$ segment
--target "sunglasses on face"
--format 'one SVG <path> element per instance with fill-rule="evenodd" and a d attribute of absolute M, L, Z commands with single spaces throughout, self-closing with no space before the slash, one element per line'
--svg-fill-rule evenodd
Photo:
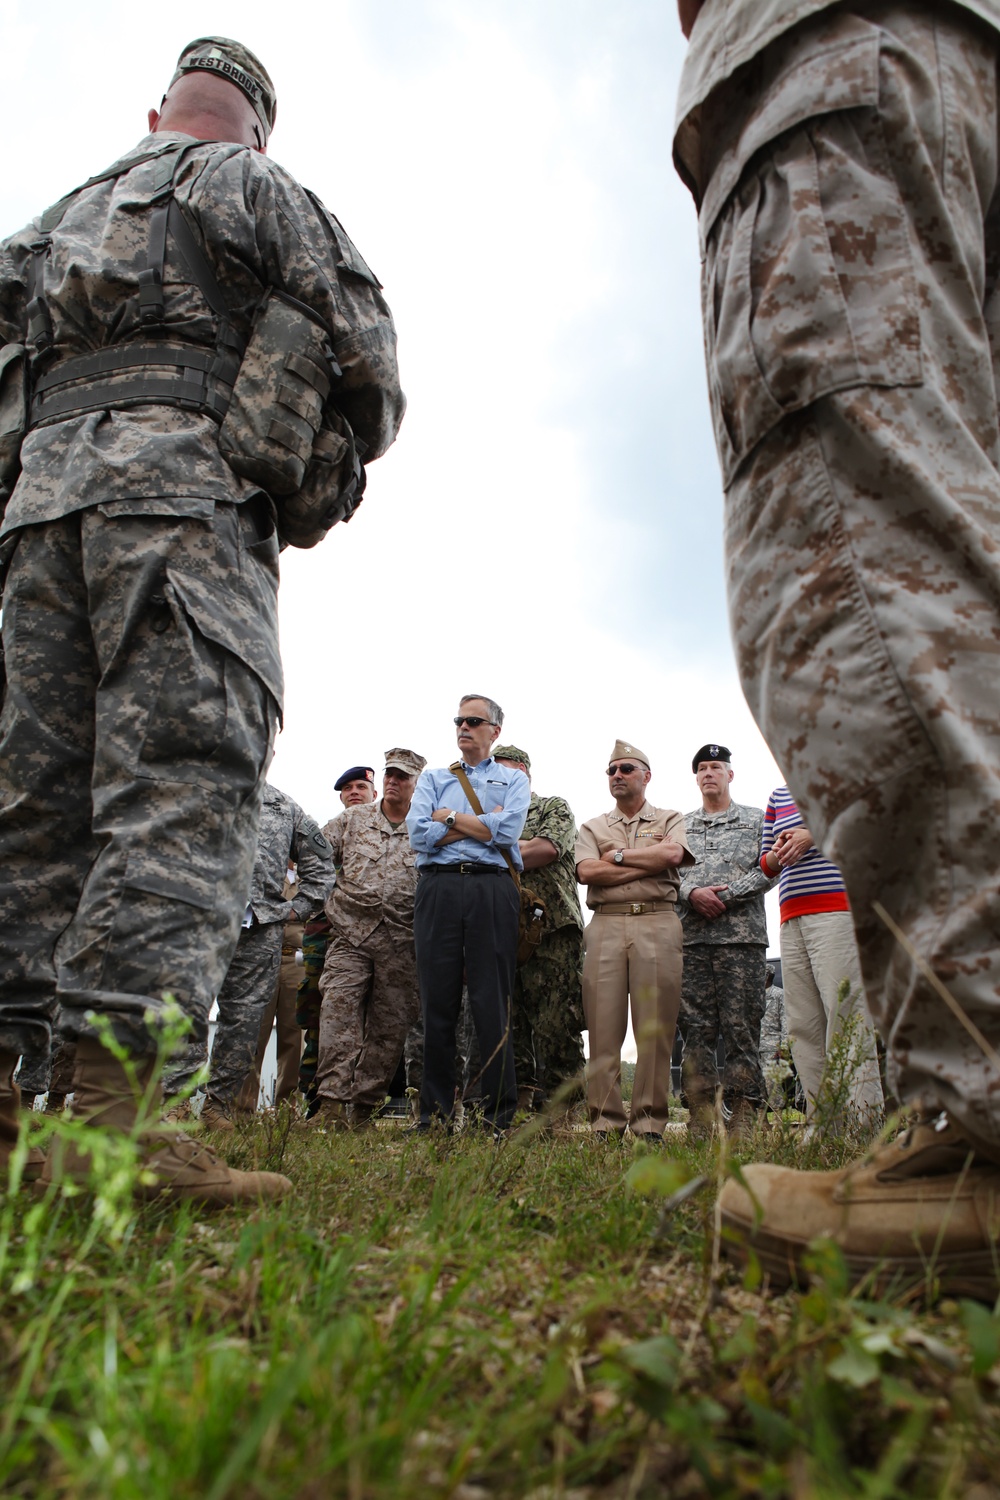
<path fill-rule="evenodd" d="M 615 764 L 613 763 L 607 767 L 607 776 L 612 777 L 619 773 L 626 775 L 632 774 L 638 767 L 632 763 L 623 763 Z"/>
<path fill-rule="evenodd" d="M 454 724 L 458 727 L 465 725 L 471 728 L 476 728 L 486 723 L 492 723 L 483 717 L 471 716 L 459 716 L 454 718 Z"/>

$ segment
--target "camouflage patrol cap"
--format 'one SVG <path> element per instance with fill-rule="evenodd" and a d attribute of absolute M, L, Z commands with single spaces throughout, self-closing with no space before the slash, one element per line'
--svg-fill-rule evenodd
<path fill-rule="evenodd" d="M 504 760 L 524 764 L 530 773 L 531 760 L 527 753 L 514 745 L 494 746 L 491 754 L 497 760 Z"/>
<path fill-rule="evenodd" d="M 427 763 L 427 759 L 408 749 L 396 747 L 385 752 L 385 769 L 398 769 L 409 775 L 418 776 Z"/>
<path fill-rule="evenodd" d="M 373 767 L 357 765 L 351 767 L 344 771 L 334 784 L 334 791 L 340 791 L 349 782 L 357 780 L 365 780 L 373 783 L 375 774 Z"/>
<path fill-rule="evenodd" d="M 697 773 L 699 762 L 704 761 L 711 761 L 718 760 L 728 764 L 731 760 L 731 751 L 723 745 L 716 743 L 708 743 L 699 748 L 692 759 L 692 772 Z"/>
<path fill-rule="evenodd" d="M 618 738 L 608 763 L 624 760 L 635 760 L 645 765 L 647 769 L 651 770 L 650 762 L 647 756 L 635 746 Z"/>
<path fill-rule="evenodd" d="M 251 51 L 240 43 L 225 37 L 211 36 L 197 39 L 188 44 L 181 52 L 170 87 L 182 76 L 192 71 L 202 70 L 214 73 L 238 87 L 250 101 L 263 127 L 265 143 L 273 127 L 276 114 L 276 97 L 273 84 L 265 68 Z"/>

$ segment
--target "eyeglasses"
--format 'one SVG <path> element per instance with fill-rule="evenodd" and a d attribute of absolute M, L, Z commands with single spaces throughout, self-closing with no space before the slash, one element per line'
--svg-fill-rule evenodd
<path fill-rule="evenodd" d="M 454 724 L 458 727 L 465 725 L 471 728 L 477 728 L 484 724 L 493 722 L 482 717 L 474 716 L 458 716 L 454 718 Z"/>
<path fill-rule="evenodd" d="M 607 767 L 607 776 L 612 777 L 619 773 L 626 775 L 632 774 L 638 767 L 632 763 L 623 763 L 615 764 L 613 763 Z"/>

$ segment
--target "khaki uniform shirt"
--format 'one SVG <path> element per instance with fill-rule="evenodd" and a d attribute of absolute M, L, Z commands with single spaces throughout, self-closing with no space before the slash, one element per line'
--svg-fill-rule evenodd
<path fill-rule="evenodd" d="M 522 880 L 545 903 L 547 915 L 546 932 L 552 932 L 571 925 L 582 930 L 583 919 L 576 879 L 576 862 L 575 849 L 577 830 L 573 813 L 567 802 L 559 797 L 541 797 L 533 792 L 521 839 L 525 841 L 538 837 L 547 839 L 558 849 L 559 857 L 553 864 L 525 871 Z"/>
<path fill-rule="evenodd" d="M 680 844 L 684 851 L 682 868 L 693 864 L 693 857 L 687 843 L 684 815 L 674 810 L 659 809 L 646 802 L 636 814 L 627 820 L 617 808 L 585 823 L 581 828 L 575 850 L 576 864 L 588 859 L 599 859 L 609 849 L 644 849 L 661 840 Z M 680 882 L 679 867 L 672 867 L 656 874 L 638 874 L 636 879 L 620 886 L 588 886 L 587 903 L 591 909 L 606 903 L 615 904 L 627 902 L 677 902 Z"/>
<path fill-rule="evenodd" d="M 790 29 L 834 4 L 836 0 L 705 0 L 692 32 L 681 79 L 675 125 L 674 158 L 679 174 L 692 190 L 700 207 L 705 184 L 702 163 L 702 135 L 706 128 L 714 138 L 720 128 L 720 121 L 703 121 L 701 107 L 715 89 Z M 801 101 L 799 121 L 822 109 L 823 79 L 805 77 L 800 73 L 798 96 Z M 956 4 L 1000 30 L 1000 0 L 952 0 Z M 796 122 L 790 118 L 771 123 L 769 138 Z M 767 79 L 760 79 L 762 97 L 767 87 Z"/>
<path fill-rule="evenodd" d="M 338 880 L 325 905 L 333 933 L 357 945 L 365 941 L 382 921 L 408 941 L 412 941 L 414 897 L 418 880 L 415 852 L 411 845 L 405 820 L 394 827 L 382 812 L 382 798 L 375 803 L 349 807 L 326 825 L 323 831 L 331 846 Z"/>

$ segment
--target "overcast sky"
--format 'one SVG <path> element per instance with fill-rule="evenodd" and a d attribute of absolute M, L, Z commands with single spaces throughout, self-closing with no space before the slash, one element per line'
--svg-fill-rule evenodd
<path fill-rule="evenodd" d="M 697 802 L 689 759 L 702 742 L 719 739 L 733 748 L 737 797 L 761 804 L 781 778 L 751 720 L 738 685 L 726 621 L 721 554 L 721 491 L 708 414 L 698 303 L 697 241 L 693 205 L 670 165 L 673 110 L 684 47 L 672 0 L 333 0 L 320 7 L 175 1 L 168 7 L 5 0 L 1 19 L 8 145 L 0 191 L 0 235 L 11 232 L 140 138 L 186 41 L 210 31 L 238 37 L 260 55 L 278 90 L 278 118 L 270 153 L 335 211 L 381 280 L 396 319 L 408 413 L 395 447 L 371 469 L 362 511 L 311 553 L 284 552 L 281 616 L 287 706 L 271 777 L 322 822 L 340 808 L 332 783 L 342 769 L 406 744 L 441 765 L 454 757 L 453 715 L 461 692 L 488 692 L 506 710 L 505 734 L 532 754 L 536 790 L 567 796 L 580 822 L 610 805 L 603 767 L 618 735 L 643 747 L 653 763 L 652 802 L 687 810 Z"/>

